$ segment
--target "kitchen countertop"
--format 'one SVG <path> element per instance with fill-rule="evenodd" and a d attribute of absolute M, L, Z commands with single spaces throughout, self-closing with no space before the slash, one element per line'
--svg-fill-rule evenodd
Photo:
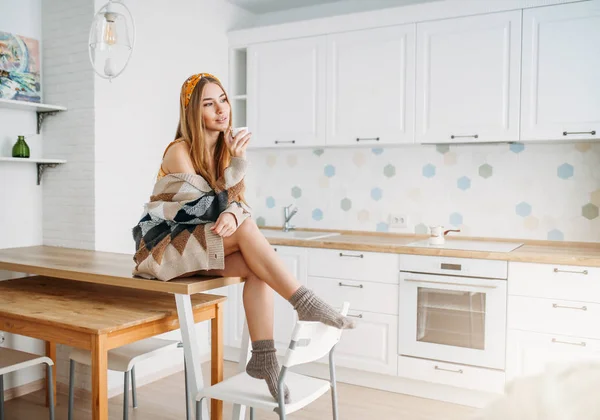
<path fill-rule="evenodd" d="M 339 250 L 425 255 L 511 261 L 570 265 L 577 266 L 600 267 L 600 243 L 544 241 L 472 237 L 467 238 L 452 236 L 452 240 L 470 240 L 504 242 L 518 242 L 524 244 L 511 252 L 487 252 L 467 250 L 429 248 L 406 246 L 411 243 L 428 237 L 423 235 L 409 235 L 385 233 L 359 232 L 351 232 L 324 230 L 322 232 L 337 232 L 341 235 L 309 240 L 286 238 L 267 238 L 272 245 L 292 246 L 310 248 L 341 249 Z M 271 229 L 280 230 L 280 228 L 264 228 L 260 229 Z"/>

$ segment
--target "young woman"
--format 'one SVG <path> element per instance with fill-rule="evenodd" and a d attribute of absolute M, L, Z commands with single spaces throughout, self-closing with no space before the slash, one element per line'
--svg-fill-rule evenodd
<path fill-rule="evenodd" d="M 247 374 L 258 379 L 265 379 L 272 395 L 277 399 L 277 383 L 279 372 L 273 338 L 273 290 L 289 301 L 297 311 L 300 320 L 317 321 L 339 328 L 355 328 L 352 320 L 340 314 L 298 282 L 288 270 L 250 217 L 244 198 L 245 152 L 252 134 L 242 131 L 235 136 L 231 135 L 231 107 L 224 89 L 219 80 L 210 74 L 202 73 L 189 77 L 182 87 L 180 101 L 180 119 L 175 140 L 167 147 L 150 202 L 145 207 L 146 212 L 134 230 L 136 249 L 134 275 L 165 280 L 193 274 L 245 277 L 243 300 L 252 346 L 252 356 L 247 366 Z M 289 402 L 289 392 L 286 388 L 285 400 Z"/>

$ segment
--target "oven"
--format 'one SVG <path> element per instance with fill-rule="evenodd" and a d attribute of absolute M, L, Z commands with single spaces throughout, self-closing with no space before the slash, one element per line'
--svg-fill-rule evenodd
<path fill-rule="evenodd" d="M 504 370 L 505 364 L 507 283 L 507 262 L 447 257 L 412 255 L 402 255 L 400 261 L 399 312 L 399 355 L 409 356 Z"/>

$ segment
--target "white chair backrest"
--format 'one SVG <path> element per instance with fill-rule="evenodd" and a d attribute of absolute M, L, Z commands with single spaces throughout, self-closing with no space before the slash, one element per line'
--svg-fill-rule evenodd
<path fill-rule="evenodd" d="M 298 321 L 293 331 L 290 346 L 286 353 L 282 366 L 289 367 L 318 360 L 327 354 L 341 338 L 342 330 L 334 327 L 328 326 L 320 322 Z M 344 302 L 342 309 L 340 313 L 345 316 L 348 314 L 349 302 Z"/>

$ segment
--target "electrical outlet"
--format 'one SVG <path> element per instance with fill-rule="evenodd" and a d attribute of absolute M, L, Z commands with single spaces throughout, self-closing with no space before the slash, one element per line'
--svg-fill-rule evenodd
<path fill-rule="evenodd" d="M 408 222 L 408 216 L 403 214 L 390 214 L 389 220 L 389 224 L 390 228 L 407 228 Z"/>

